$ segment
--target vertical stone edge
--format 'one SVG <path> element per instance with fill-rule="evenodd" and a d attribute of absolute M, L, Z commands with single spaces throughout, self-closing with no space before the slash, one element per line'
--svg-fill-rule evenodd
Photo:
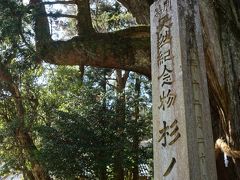
<path fill-rule="evenodd" d="M 207 81 L 206 73 L 205 60 L 203 46 L 202 28 L 200 19 L 199 6 L 198 0 L 179 0 L 178 3 L 178 17 L 183 17 L 179 20 L 179 24 L 181 28 L 179 32 L 179 36 L 181 44 L 182 61 L 183 69 L 184 88 L 185 106 L 189 107 L 186 111 L 186 117 L 191 120 L 186 123 L 187 129 L 188 150 L 189 152 L 190 175 L 192 180 L 201 179 L 217 180 L 217 178 L 213 139 L 209 100 Z M 201 161 L 198 153 L 199 145 L 196 141 L 198 137 L 196 132 L 192 131 L 192 128 L 197 128 L 196 119 L 197 114 L 196 110 L 188 105 L 194 105 L 194 89 L 193 84 L 189 84 L 194 78 L 192 72 L 192 65 L 195 57 L 197 61 L 199 64 L 198 75 L 200 79 L 200 100 L 202 112 L 202 118 L 204 141 L 204 149 L 205 155 L 207 176 L 202 177 L 198 176 L 203 173 L 197 171 L 201 171 L 201 165 L 197 163 Z M 187 40 L 190 38 L 194 38 L 196 44 L 197 58 L 192 55 L 187 51 L 192 48 Z M 191 37 L 191 32 L 190 34 L 189 27 L 190 29 L 194 26 L 195 37 Z M 189 15 L 194 18 L 194 21 L 189 20 Z M 191 94 L 187 93 L 193 91 Z M 193 17 L 191 13 L 194 15 Z"/>
<path fill-rule="evenodd" d="M 161 180 L 159 179 L 160 175 L 160 171 L 156 170 L 161 168 L 159 163 L 160 162 L 159 157 L 160 153 L 159 155 L 158 147 L 155 142 L 157 137 L 158 128 L 160 125 L 158 121 L 155 120 L 158 118 L 158 109 L 157 107 L 158 105 L 155 99 L 158 95 L 158 87 L 156 83 L 152 83 L 152 89 L 155 89 L 155 91 L 152 91 L 152 109 L 153 115 L 152 113 L 153 123 L 153 150 L 154 168 L 154 179 L 157 180 Z M 155 9 L 154 3 L 150 8 L 150 18 L 151 26 L 150 30 L 151 38 L 151 68 L 152 82 L 157 81 L 157 76 L 154 75 L 157 73 L 155 68 L 157 65 L 154 60 L 154 59 L 158 58 L 156 56 L 156 46 L 153 45 L 156 44 L 157 44 L 157 37 L 155 27 L 152 26 L 154 19 L 153 20 L 154 14 L 154 7 Z"/>
<path fill-rule="evenodd" d="M 175 176 L 179 175 L 178 178 L 197 180 L 204 179 L 217 180 L 214 149 L 208 146 L 213 146 L 210 109 L 207 84 L 205 62 L 203 47 L 203 41 L 198 2 L 194 0 L 182 0 L 180 1 L 174 2 L 177 11 L 173 12 L 174 17 L 179 25 L 174 31 L 174 39 L 175 47 L 180 48 L 173 53 L 178 54 L 180 63 L 178 63 L 173 67 L 178 69 L 179 77 L 182 81 L 177 83 L 176 87 L 181 87 L 177 90 L 177 94 L 183 97 L 178 101 L 177 105 L 181 110 L 178 109 L 176 113 L 181 118 L 186 120 L 181 123 L 181 127 L 180 127 L 185 135 L 185 139 L 181 141 L 181 145 L 185 145 L 187 147 L 177 148 L 177 155 L 186 155 L 181 165 L 185 164 L 184 171 L 180 168 L 184 167 L 177 167 L 177 172 L 182 172 L 179 174 L 175 174 Z M 189 62 L 189 55 L 187 51 L 188 45 L 187 38 L 189 35 L 187 29 L 190 25 L 194 27 L 195 35 L 194 39 L 196 44 L 197 60 L 199 62 L 198 75 L 202 90 L 199 94 L 201 98 L 201 115 L 203 123 L 205 145 L 203 150 L 206 154 L 206 163 L 209 166 L 202 172 L 199 154 L 199 144 L 196 142 L 197 138 L 197 130 L 192 130 L 197 128 L 196 107 L 191 107 L 193 104 L 194 88 L 192 82 L 193 78 L 191 72 L 192 68 Z M 157 83 L 152 83 L 153 93 L 153 137 L 154 159 L 154 179 L 159 180 L 161 176 L 162 172 L 160 172 L 161 166 L 160 161 L 165 158 L 160 159 L 160 146 L 156 143 L 159 133 L 160 121 L 157 121 L 160 117 L 158 109 L 159 88 Z M 157 65 L 156 61 L 157 57 L 157 34 L 154 19 L 155 5 L 153 4 L 150 9 L 151 15 L 151 35 L 152 81 L 154 82 L 158 82 L 156 74 L 158 73 Z M 194 14 L 194 20 L 191 25 L 186 21 L 185 17 L 189 10 L 188 3 L 194 3 L 194 8 L 190 9 L 190 13 Z M 185 108 L 180 108 L 183 103 Z M 203 172 L 206 174 L 201 174 Z"/>
<path fill-rule="evenodd" d="M 202 77 L 201 82 L 203 86 L 204 91 L 202 91 L 203 93 L 203 100 L 206 111 L 207 116 L 203 120 L 203 129 L 206 129 L 206 133 L 204 133 L 206 141 L 208 142 L 206 142 L 210 148 L 206 147 L 205 152 L 206 150 L 208 157 L 205 159 L 207 159 L 208 169 L 208 174 L 211 174 L 210 180 L 217 180 L 216 160 L 215 157 L 213 133 L 212 126 L 211 115 L 209 98 L 208 87 L 208 86 L 205 57 L 204 53 L 203 40 L 203 33 L 202 35 L 203 27 L 201 22 L 200 11 L 200 4 L 199 0 L 196 0 L 194 8 L 196 14 L 195 18 L 196 30 L 195 28 L 198 50 L 200 65 L 200 70 L 201 76 L 199 77 Z"/>

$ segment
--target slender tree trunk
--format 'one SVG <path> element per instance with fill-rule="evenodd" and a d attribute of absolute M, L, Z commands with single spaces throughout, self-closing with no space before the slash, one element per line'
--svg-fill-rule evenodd
<path fill-rule="evenodd" d="M 107 174 L 106 167 L 104 167 L 100 169 L 100 171 L 99 180 L 107 180 L 108 179 Z"/>
<path fill-rule="evenodd" d="M 30 172 L 27 172 L 27 175 L 29 179 L 32 179 L 34 177 L 35 180 L 50 180 L 50 178 L 45 170 L 38 160 L 37 161 L 36 154 L 34 154 L 38 151 L 32 139 L 28 133 L 29 132 L 26 132 L 21 128 L 16 130 L 16 139 L 20 145 L 22 147 L 25 158 L 27 160 L 30 162 L 31 166 Z"/>
<path fill-rule="evenodd" d="M 98 159 L 99 157 L 99 162 L 101 162 L 101 164 L 99 168 L 99 175 L 98 175 L 100 180 L 106 180 L 108 179 L 107 172 L 106 156 L 106 152 L 103 150 L 102 149 L 99 153 Z M 103 72 L 103 79 L 101 80 L 101 84 L 100 84 L 103 89 L 105 95 L 107 91 L 107 69 L 104 69 Z M 106 112 L 107 111 L 106 102 L 106 98 L 104 97 L 102 105 L 102 112 Z M 102 116 L 101 120 L 100 122 L 102 127 L 105 127 L 106 125 L 105 120 L 106 122 L 105 116 Z M 106 147 L 106 145 L 104 141 L 103 142 L 103 147 Z M 105 133 L 104 131 L 103 133 Z"/>
<path fill-rule="evenodd" d="M 139 163 L 139 136 L 138 132 L 136 132 L 134 133 L 133 144 L 134 162 L 133 173 L 133 180 L 138 180 L 139 178 L 139 167 L 138 169 Z M 139 119 L 139 105 L 140 89 L 140 83 L 141 83 L 139 78 L 137 74 L 136 76 L 135 89 L 135 118 L 136 124 Z M 135 130 L 138 131 L 138 129 Z"/>
<path fill-rule="evenodd" d="M 50 179 L 50 178 L 39 161 L 37 160 L 36 155 L 37 151 L 38 151 L 26 127 L 25 126 L 25 116 L 26 112 L 20 90 L 18 84 L 15 83 L 10 72 L 5 66 L 5 65 L 0 63 L 0 80 L 6 83 L 7 84 L 5 88 L 5 90 L 10 92 L 12 95 L 13 100 L 14 98 L 16 112 L 16 116 L 18 120 L 18 125 L 15 129 L 15 138 L 20 149 L 20 151 L 23 150 L 23 157 L 26 161 L 30 162 L 31 166 L 30 172 L 27 173 L 28 178 L 31 179 L 33 175 L 35 180 L 46 180 Z"/>
<path fill-rule="evenodd" d="M 130 72 L 124 72 L 126 73 L 122 75 L 123 71 L 121 70 L 116 70 L 117 87 L 116 88 L 117 93 L 116 112 L 116 125 L 117 125 L 116 129 L 117 141 L 119 142 L 116 142 L 117 146 L 114 153 L 114 179 L 119 180 L 124 180 L 124 168 L 123 163 L 124 155 L 123 150 L 124 152 L 124 147 L 123 147 L 125 135 L 124 136 L 125 120 L 125 94 L 124 92 L 126 83 L 129 73 Z"/>

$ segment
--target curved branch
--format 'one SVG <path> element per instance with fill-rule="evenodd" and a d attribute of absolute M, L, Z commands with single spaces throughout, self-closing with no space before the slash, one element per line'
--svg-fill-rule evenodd
<path fill-rule="evenodd" d="M 6 83 L 6 86 L 7 84 L 6 90 L 10 92 L 14 98 L 15 103 L 17 112 L 18 113 L 19 121 L 20 124 L 23 128 L 24 124 L 24 116 L 25 110 L 23 106 L 23 103 L 21 98 L 21 94 L 17 85 L 18 84 L 15 84 L 10 73 L 6 67 L 1 63 L 0 64 L 0 81 Z"/>
<path fill-rule="evenodd" d="M 32 52 L 30 53 L 37 54 L 36 52 L 27 41 L 25 37 L 23 32 L 22 21 L 22 17 L 21 16 L 17 19 L 19 19 L 18 26 L 19 30 L 19 34 L 22 40 L 25 45 L 25 46 Z"/>

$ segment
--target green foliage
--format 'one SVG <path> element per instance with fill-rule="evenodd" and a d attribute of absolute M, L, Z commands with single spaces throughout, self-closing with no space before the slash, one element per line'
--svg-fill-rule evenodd
<path fill-rule="evenodd" d="M 7 91 L 8 84 L 4 83 L 0 83 L 1 84 L 0 95 L 0 138 L 1 142 L 0 149 L 0 158 L 3 165 L 0 171 L 1 175 L 5 175 L 10 173 L 12 174 L 23 170 L 27 164 L 27 159 L 24 158 L 24 153 L 22 148 L 19 143 L 16 139 L 16 129 L 21 127 L 25 129 L 30 133 L 32 132 L 32 128 L 37 122 L 40 115 L 38 111 L 38 103 L 39 91 L 40 87 L 37 83 L 36 77 L 40 74 L 38 69 L 32 69 L 24 70 L 24 73 L 17 74 L 18 70 L 14 69 L 11 69 L 12 75 L 15 76 L 14 80 L 16 84 L 20 87 L 21 93 L 21 98 L 23 99 L 23 103 L 25 111 L 24 123 L 24 127 L 20 124 L 20 120 L 17 112 L 16 105 L 12 96 L 10 92 Z M 13 66 L 17 64 L 12 63 Z"/>
<path fill-rule="evenodd" d="M 16 139 L 16 135 L 17 129 L 22 128 L 30 133 L 32 132 L 32 128 L 38 119 L 38 100 L 40 87 L 38 83 L 38 78 L 42 72 L 42 68 L 38 67 L 33 60 L 35 55 L 32 51 L 31 45 L 26 43 L 24 36 L 28 35 L 28 39 L 32 38 L 31 33 L 28 33 L 27 29 L 22 28 L 24 24 L 29 24 L 31 17 L 27 15 L 28 7 L 23 6 L 21 1 L 9 1 L 3 0 L 0 4 L 0 72 L 1 76 L 0 85 L 0 138 L 1 142 L 0 149 L 0 157 L 1 165 L 0 174 L 2 175 L 13 174 L 21 171 L 22 172 L 26 169 L 30 169 L 28 158 L 22 147 Z M 12 91 L 18 91 L 21 99 L 24 110 L 24 115 L 23 119 L 20 118 L 18 113 L 16 99 L 18 95 L 14 95 Z"/>
<path fill-rule="evenodd" d="M 151 158 L 151 147 L 140 146 L 141 141 L 151 139 L 151 94 L 148 80 L 131 72 L 124 91 L 125 95 L 123 115 L 125 115 L 123 122 L 116 121 L 119 114 L 116 109 L 119 98 L 116 92 L 116 77 L 113 70 L 85 67 L 84 78 L 78 67 L 57 67 L 44 64 L 40 68 L 36 63 L 37 56 L 34 51 L 34 37 L 32 19 L 32 10 L 22 4 L 22 1 L 12 0 L 2 0 L 0 4 L 0 71 L 9 75 L 9 82 L 0 80 L 0 160 L 3 164 L 0 169 L 0 176 L 16 172 L 24 172 L 32 170 L 31 158 L 34 154 L 34 161 L 40 161 L 51 175 L 59 179 L 74 179 L 81 176 L 86 176 L 96 180 L 105 169 L 109 180 L 113 177 L 114 159 L 119 148 L 123 151 L 118 158 L 122 161 L 125 171 L 131 171 L 136 161 L 136 155 L 139 163 L 148 163 Z M 100 4 L 92 8 L 93 23 L 96 29 L 101 32 L 107 32 L 127 27 L 135 23 L 131 15 L 117 3 L 111 4 L 102 1 Z M 30 137 L 37 149 L 33 150 L 30 146 L 30 153 L 20 145 L 16 135 L 18 129 L 23 129 Z M 21 99 L 24 111 L 23 124 L 18 113 L 16 98 Z M 12 84 L 18 89 L 20 96 L 15 98 L 9 89 Z M 141 83 L 141 91 L 138 95 L 135 89 L 136 79 Z M 136 117 L 136 105 L 140 111 Z M 138 144 L 133 148 L 133 142 Z M 75 22 L 70 22 L 70 24 L 75 25 Z"/>
<path fill-rule="evenodd" d="M 136 152 L 132 148 L 132 143 L 135 136 L 139 137 L 139 142 L 151 138 L 150 105 L 148 101 L 144 102 L 148 96 L 145 91 L 139 100 L 136 99 L 133 89 L 135 76 L 133 74 L 126 88 L 127 99 L 126 122 L 122 124 L 116 123 L 116 113 L 115 108 L 116 98 L 114 86 L 114 80 L 109 80 L 114 78 L 111 70 L 106 70 L 87 68 L 85 74 L 83 82 L 79 76 L 79 70 L 74 67 L 59 67 L 52 69 L 53 73 L 49 73 L 48 86 L 43 90 L 44 94 L 42 97 L 43 107 L 45 113 L 45 119 L 44 123 L 40 123 L 36 128 L 37 136 L 40 137 L 40 149 L 41 159 L 51 173 L 56 177 L 66 179 L 72 179 L 79 176 L 98 177 L 102 169 L 107 169 L 109 178 L 112 176 L 114 152 L 122 146 L 124 151 L 123 156 L 124 164 L 124 168 L 130 170 L 134 163 L 133 157 Z M 140 163 L 147 163 L 152 154 L 148 155 L 150 149 L 142 147 L 139 150 Z M 141 112 L 137 123 L 134 118 L 134 109 L 132 109 L 136 101 L 141 102 Z M 118 129 L 124 130 L 119 140 Z M 112 86 L 107 84 L 112 82 Z"/>
<path fill-rule="evenodd" d="M 102 32 L 109 32 L 114 31 L 135 25 L 136 24 L 134 19 L 132 15 L 123 8 L 118 2 L 115 1 L 111 2 L 101 1 L 99 2 L 94 4 L 95 6 L 92 11 L 93 25 L 97 31 Z"/>

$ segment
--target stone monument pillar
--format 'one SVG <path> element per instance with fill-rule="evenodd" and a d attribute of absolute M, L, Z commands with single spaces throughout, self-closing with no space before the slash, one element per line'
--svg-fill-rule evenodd
<path fill-rule="evenodd" d="M 151 38 L 152 60 L 153 117 L 153 122 L 154 164 L 154 180 L 217 180 L 212 130 L 208 90 L 204 56 L 198 0 L 157 0 L 151 7 Z"/>

